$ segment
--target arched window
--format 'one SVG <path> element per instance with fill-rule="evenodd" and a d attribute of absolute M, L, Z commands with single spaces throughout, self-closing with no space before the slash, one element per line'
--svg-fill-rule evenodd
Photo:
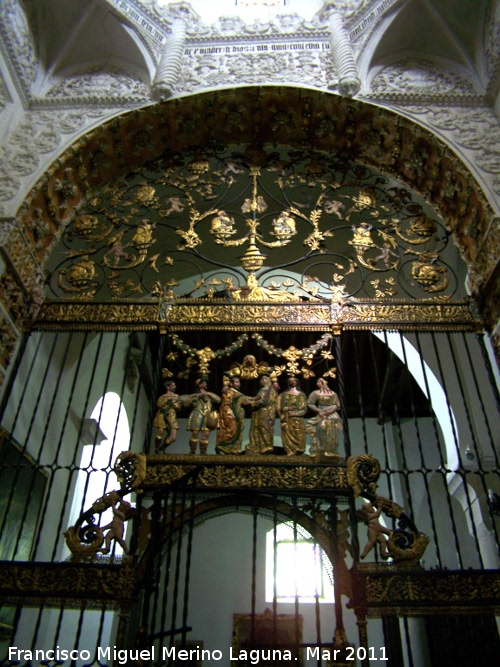
<path fill-rule="evenodd" d="M 276 537 L 274 528 L 268 531 L 266 539 L 266 602 L 272 602 L 275 595 L 278 602 L 294 602 L 296 595 L 303 602 L 334 602 L 333 569 L 329 558 L 315 541 L 310 533 L 300 526 L 289 522 L 276 525 Z"/>
<path fill-rule="evenodd" d="M 79 469 L 70 515 L 70 525 L 74 525 L 80 514 L 91 506 L 96 500 L 119 486 L 113 468 L 116 458 L 120 452 L 128 450 L 130 445 L 130 432 L 126 410 L 118 394 L 112 392 L 108 392 L 98 400 L 91 414 L 90 419 L 96 426 L 96 434 L 92 437 L 92 442 L 83 446 Z M 101 515 L 101 525 L 105 525 L 112 520 L 111 509 Z M 122 550 L 117 544 L 115 554 L 121 554 Z"/>

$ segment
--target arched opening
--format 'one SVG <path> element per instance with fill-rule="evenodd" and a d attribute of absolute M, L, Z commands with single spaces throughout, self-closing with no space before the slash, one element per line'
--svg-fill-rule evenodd
<path fill-rule="evenodd" d="M 89 442 L 83 446 L 76 479 L 69 520 L 69 525 L 74 525 L 81 514 L 97 500 L 116 488 L 116 478 L 112 468 L 119 454 L 130 449 L 130 430 L 125 407 L 122 402 L 119 395 L 113 392 L 108 392 L 97 401 L 90 415 L 90 419 L 94 432 L 90 434 Z M 109 524 L 112 519 L 112 512 L 110 508 L 101 515 L 101 526 Z M 123 551 L 122 547 L 115 543 L 113 555 L 120 556 Z M 127 526 L 125 526 L 125 538 Z"/>

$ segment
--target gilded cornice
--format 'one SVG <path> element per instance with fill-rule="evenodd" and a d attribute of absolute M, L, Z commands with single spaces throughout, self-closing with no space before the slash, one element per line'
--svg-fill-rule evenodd
<path fill-rule="evenodd" d="M 146 476 L 141 485 L 141 490 L 148 491 L 172 484 L 197 469 L 197 489 L 238 489 L 242 490 L 255 489 L 262 491 L 267 489 L 320 490 L 335 490 L 350 494 L 347 478 L 347 470 L 345 462 L 341 457 L 337 457 L 326 464 L 320 464 L 307 458 L 293 457 L 294 461 L 278 456 L 253 456 L 244 456 L 230 455 L 216 457 L 212 456 L 172 455 L 154 455 L 148 457 Z"/>
<path fill-rule="evenodd" d="M 360 329 L 365 328 L 439 330 L 477 330 L 482 328 L 482 321 L 468 300 L 450 303 L 430 300 L 409 302 L 371 301 L 349 301 L 344 304 L 333 303 L 285 303 L 277 304 L 240 302 L 236 304 L 194 300 L 169 304 L 165 312 L 160 310 L 159 302 L 94 303 L 68 300 L 44 303 L 36 319 L 30 326 L 35 329 L 67 330 L 72 329 L 87 330 L 126 329 L 175 331 L 218 328 L 230 330 L 263 330 L 310 329 L 328 331 L 332 328 Z"/>
<path fill-rule="evenodd" d="M 15 562 L 0 562 L 0 597 L 5 604 L 19 604 L 35 606 L 60 607 L 62 603 L 66 608 L 95 607 L 116 608 L 134 598 L 136 593 L 136 569 L 130 560 L 119 564 L 110 562 L 95 564 Z"/>
<path fill-rule="evenodd" d="M 498 614 L 500 607 L 500 570 L 474 571 L 470 570 L 446 571 L 438 570 L 426 571 L 418 566 L 411 566 L 388 564 L 361 564 L 357 563 L 353 572 L 356 593 L 351 603 L 355 609 L 365 611 L 370 618 L 405 615 L 409 616 L 447 614 Z"/>

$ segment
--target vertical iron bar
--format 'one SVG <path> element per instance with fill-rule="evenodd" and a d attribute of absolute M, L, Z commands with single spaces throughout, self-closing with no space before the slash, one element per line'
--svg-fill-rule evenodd
<path fill-rule="evenodd" d="M 170 646 L 174 646 L 174 633 L 176 621 L 178 603 L 180 572 L 183 541 L 183 534 L 186 499 L 186 481 L 184 480 L 181 496 L 182 497 L 180 511 L 177 524 L 177 532 L 178 536 L 177 547 L 176 566 L 174 575 L 175 579 L 174 580 L 173 601 L 172 610 L 171 629 Z"/>
<path fill-rule="evenodd" d="M 464 389 L 460 368 L 457 362 L 455 351 L 449 332 L 446 333 L 447 339 L 454 366 L 463 407 L 465 414 L 471 438 L 476 452 L 478 451 L 477 444 Z M 469 486 L 467 482 L 467 474 L 474 474 L 464 471 L 460 473 L 463 481 L 465 494 L 466 494 L 468 508 L 470 513 L 470 523 L 472 527 L 477 552 L 479 559 L 481 569 L 484 569 L 484 563 L 474 518 L 472 514 L 472 503 L 470 497 Z M 480 457 L 476 454 L 480 478 L 483 471 Z"/>
<path fill-rule="evenodd" d="M 47 378 L 53 355 L 55 351 L 58 334 L 55 335 L 52 346 L 39 389 L 28 427 L 24 439 L 24 443 L 21 448 L 21 455 L 25 455 L 28 445 L 29 437 L 32 429 L 38 407 L 40 403 L 43 392 L 47 382 Z M 16 471 L 13 478 L 11 488 L 5 506 L 5 514 L 2 522 L 0 525 L 0 540 L 2 539 L 8 516 L 13 501 L 14 495 L 22 464 L 20 461 L 16 466 Z M 20 409 L 20 405 L 16 417 L 16 422 Z M 14 433 L 14 426 L 10 432 Z"/>
<path fill-rule="evenodd" d="M 498 478 L 498 471 L 500 468 L 500 462 L 498 457 L 489 419 L 484 402 L 482 393 L 471 355 L 469 343 L 469 336 L 462 332 L 462 337 L 465 349 L 469 367 L 470 375 L 472 377 L 476 394 L 479 400 L 484 421 L 487 430 L 490 448 L 493 453 L 495 464 L 495 474 Z M 486 504 L 488 509 L 488 513 L 490 518 L 490 523 L 495 536 L 495 540 L 499 557 L 500 555 L 500 537 L 496 526 L 496 522 L 492 510 L 491 504 L 488 500 L 489 496 L 489 491 L 486 478 L 486 472 L 483 468 L 479 451 L 474 440 L 475 451 L 479 466 L 479 470 L 483 491 L 487 500 Z M 479 341 L 480 348 L 483 349 L 484 345 L 483 337 L 478 335 L 475 339 Z M 498 391 L 493 391 L 494 396 L 498 399 Z M 497 406 L 500 412 L 500 406 L 497 401 Z M 492 368 L 489 368 L 490 373 Z"/>
<path fill-rule="evenodd" d="M 85 612 L 85 603 L 84 603 L 79 615 L 78 622 L 75 635 L 73 647 L 77 651 L 81 633 Z M 71 663 L 71 667 L 76 667 L 77 663 L 77 659 L 72 659 Z"/>
<path fill-rule="evenodd" d="M 252 571 L 251 594 L 251 617 L 250 640 L 251 644 L 253 644 L 255 640 L 255 624 L 256 602 L 256 585 L 257 563 L 257 530 L 258 508 L 258 495 L 254 493 L 253 506 L 253 512 L 252 533 L 253 537 L 252 542 Z"/>
<path fill-rule="evenodd" d="M 420 471 L 412 471 L 422 475 L 425 489 L 425 497 L 429 512 L 433 534 L 437 536 L 437 529 L 433 509 L 431 502 L 431 496 L 427 474 L 433 471 L 427 469 L 422 447 L 422 440 L 420 427 L 416 411 L 416 405 L 414 391 L 413 377 L 409 368 L 409 364 L 406 352 L 405 339 L 400 331 L 399 333 L 404 362 L 405 372 L 408 382 L 412 415 L 418 447 L 420 462 Z M 438 541 L 434 539 L 438 564 L 440 567 L 442 564 Z"/>
<path fill-rule="evenodd" d="M 6 408 L 11 397 L 14 385 L 16 381 L 21 364 L 27 351 L 28 343 L 30 339 L 33 340 L 30 332 L 22 334 L 21 342 L 16 354 L 15 358 L 11 363 L 11 367 L 9 372 L 7 381 L 3 390 L 3 395 L 0 404 L 0 423 L 2 422 Z M 38 349 L 41 343 L 41 336 L 38 336 L 38 340 L 28 373 L 27 385 L 33 369 L 34 360 L 38 353 Z M 15 421 L 16 422 L 20 407 L 18 405 Z"/>
<path fill-rule="evenodd" d="M 97 366 L 97 361 L 99 354 L 103 336 L 101 332 L 99 339 L 96 356 L 94 362 L 88 387 L 87 394 L 77 435 L 71 463 L 69 467 L 69 473 L 62 503 L 62 507 L 66 508 L 71 488 L 72 478 L 76 472 L 78 475 L 78 467 L 76 459 L 79 449 L 78 445 L 83 428 L 83 415 L 85 415 L 88 404 L 92 383 Z M 84 358 L 84 352 L 88 334 L 86 333 L 82 344 L 80 348 L 80 352 L 67 405 L 64 422 L 60 431 L 59 437 L 54 458 L 54 466 L 58 459 L 63 447 L 64 435 L 74 394 L 80 375 L 80 368 Z M 44 518 L 40 527 L 35 547 L 37 550 L 42 533 L 42 527 L 48 513 L 45 511 L 49 501 L 52 489 L 55 483 L 55 475 L 53 474 L 50 479 L 46 495 L 43 514 Z M 64 512 L 61 512 L 59 524 L 56 530 L 56 536 L 61 534 Z M 57 539 L 54 545 L 51 560 L 55 559 L 57 544 Z"/>
<path fill-rule="evenodd" d="M 276 643 L 277 639 L 277 549 L 278 545 L 277 536 L 277 497 L 275 494 L 273 497 L 273 643 Z"/>
<path fill-rule="evenodd" d="M 497 411 L 500 412 L 500 392 L 494 374 L 490 357 L 486 348 L 484 340 L 484 334 L 477 334 L 477 338 L 483 357 L 484 363 L 488 376 L 492 391 L 496 401 Z"/>
<path fill-rule="evenodd" d="M 354 350 L 354 362 L 356 374 L 358 403 L 363 435 L 364 449 L 365 453 L 369 453 L 365 411 L 364 407 L 363 392 L 363 384 L 361 380 L 361 376 L 360 361 L 359 357 L 360 353 L 358 342 L 357 332 L 353 331 L 352 334 Z"/>
<path fill-rule="evenodd" d="M 313 548 L 314 558 L 314 570 L 315 592 L 315 620 L 316 642 L 319 647 L 322 643 L 321 638 L 321 620 L 319 596 L 318 583 L 318 555 L 319 557 L 319 571 L 322 571 L 321 555 L 317 537 L 317 525 L 315 521 L 314 526 L 313 542 L 314 550 Z"/>
<path fill-rule="evenodd" d="M 123 399 L 125 393 L 126 377 L 126 373 L 123 371 L 122 381 L 120 391 L 120 401 L 117 415 L 114 430 L 111 446 L 109 450 L 109 456 L 106 470 L 105 471 L 105 480 L 103 492 L 104 493 L 108 486 L 109 477 L 113 472 L 113 459 L 118 429 L 118 426 L 122 410 L 125 412 L 125 418 L 127 419 L 125 407 L 122 399 Z M 113 539 L 113 545 L 111 555 L 112 558 L 114 558 L 117 545 L 117 541 Z M 130 449 L 131 441 L 130 430 L 129 432 L 129 441 L 127 449 Z M 117 341 L 118 339 L 118 333 L 117 335 Z M 122 448 L 121 451 L 125 451 Z"/>
<path fill-rule="evenodd" d="M 413 654 L 411 644 L 411 639 L 409 631 L 408 623 L 408 619 L 405 615 L 403 618 L 403 622 L 405 633 L 406 646 L 407 650 L 408 662 L 409 662 L 408 667 L 414 667 Z"/>
<path fill-rule="evenodd" d="M 495 467 L 500 469 L 500 461 L 496 449 L 493 434 L 483 398 L 483 393 L 480 386 L 471 355 L 469 343 L 469 338 L 470 334 L 466 334 L 462 331 L 462 337 L 467 357 L 471 377 L 473 381 L 477 396 L 479 400 L 484 421 L 487 432 L 490 445 L 495 461 Z M 493 391 L 493 396 L 498 397 L 498 391 Z M 498 410 L 500 414 L 500 404 L 497 402 Z"/>
<path fill-rule="evenodd" d="M 293 527 L 295 559 L 294 575 L 295 585 L 294 587 L 295 591 L 294 607 L 295 619 L 294 617 L 295 625 L 295 641 L 298 647 L 300 640 L 299 603 L 299 599 L 297 575 L 298 574 L 297 561 L 297 499 L 294 495 L 292 500 L 293 512 Z"/>
<path fill-rule="evenodd" d="M 142 379 L 139 375 L 139 380 L 137 384 L 137 389 L 135 393 L 134 409 L 133 410 L 130 422 L 130 439 L 131 443 L 134 443 L 136 425 L 142 390 Z M 141 367 L 145 365 L 148 351 L 149 349 L 149 338 L 146 334 L 142 350 Z M 146 429 L 146 433 L 145 437 L 149 439 L 143 441 L 143 451 L 145 452 L 149 451 L 145 444 L 150 442 L 150 429 Z M 150 412 L 152 412 L 152 407 L 150 404 Z M 145 388 L 143 393 L 146 393 Z"/>
<path fill-rule="evenodd" d="M 464 473 L 464 467 L 460 451 L 458 435 L 452 408 L 449 399 L 448 384 L 445 377 L 449 377 L 449 373 L 445 376 L 439 354 L 434 331 L 431 335 L 437 362 L 442 383 L 446 398 L 446 404 L 448 409 L 448 413 L 453 433 L 453 438 L 455 443 L 455 447 L 459 463 L 459 470 L 452 471 L 456 474 L 460 476 L 467 498 L 467 502 L 469 509 L 471 508 L 468 488 Z M 477 551 L 481 562 L 482 560 L 476 533 L 474 522 L 471 520 L 473 528 Z M 462 554 L 459 552 L 459 557 L 460 567 L 463 568 Z M 458 370 L 455 364 L 455 371 L 458 379 Z M 448 338 L 448 345 L 451 349 L 451 345 Z M 452 354 L 454 363 L 455 359 Z M 457 541 L 459 544 L 458 536 Z"/>
<path fill-rule="evenodd" d="M 66 362 L 71 344 L 72 334 L 66 335 L 66 345 L 60 365 L 57 381 L 55 387 L 51 386 L 52 394 L 47 414 L 45 416 L 46 421 L 42 436 L 38 448 L 36 463 L 40 465 L 40 460 L 43 454 L 46 439 L 58 392 L 60 382 L 65 370 Z M 32 505 L 31 501 L 36 481 L 36 475 L 35 473 L 38 469 L 38 465 L 32 469 L 34 470 L 29 488 L 26 488 L 26 502 L 22 518 L 20 524 L 12 558 L 12 560 L 15 560 L 18 548 L 20 544 L 24 524 L 29 510 Z"/>
<path fill-rule="evenodd" d="M 453 526 L 455 526 L 453 514 L 453 510 L 445 476 L 447 470 L 447 466 L 444 460 L 440 443 L 439 431 L 434 407 L 432 404 L 432 399 L 427 371 L 419 332 L 415 331 L 416 339 L 425 388 L 431 407 L 431 415 L 435 440 L 440 462 L 440 468 L 439 473 L 444 487 L 448 513 Z M 460 555 L 460 550 L 457 533 L 453 530 L 456 553 Z M 436 548 L 438 543 L 438 533 L 434 533 Z M 431 495 L 428 496 L 431 500 Z"/>
<path fill-rule="evenodd" d="M 151 598 L 154 597 L 153 603 L 153 607 L 156 611 L 156 605 L 159 586 L 159 576 L 158 572 L 160 568 L 158 564 L 161 554 L 159 553 L 164 535 L 165 526 L 160 526 L 160 519 L 162 512 L 162 499 L 160 494 L 156 493 L 153 498 L 153 503 L 151 507 L 150 541 L 143 558 L 147 559 L 145 570 L 144 593 L 141 613 L 142 619 L 142 626 L 145 630 L 145 634 L 152 636 L 155 630 L 152 626 L 153 620 L 150 621 Z M 167 505 L 168 491 L 163 497 L 163 514 L 165 514 Z M 156 613 L 154 613 L 152 618 L 156 618 Z"/>
<path fill-rule="evenodd" d="M 186 638 L 186 631 L 188 611 L 189 595 L 190 574 L 192 550 L 196 499 L 196 494 L 197 474 L 192 479 L 191 498 L 191 502 L 188 531 L 188 538 L 186 560 L 186 568 L 184 588 L 184 600 L 182 626 L 182 643 L 185 644 Z"/>
<path fill-rule="evenodd" d="M 108 390 L 113 363 L 114 358 L 118 341 L 119 332 L 115 332 L 112 347 L 104 380 L 103 387 L 100 396 L 102 399 L 99 411 L 99 416 L 97 421 L 100 425 L 104 408 L 104 399 Z M 83 512 L 91 476 L 93 472 L 98 472 L 94 467 L 94 459 L 96 452 L 97 440 L 97 432 L 92 447 L 92 452 L 89 464 L 90 471 L 87 471 L 87 475 L 82 495 L 82 499 L 81 512 Z M 105 486 L 104 484 L 103 495 L 104 493 Z"/>
<path fill-rule="evenodd" d="M 391 497 L 395 496 L 391 474 L 395 471 L 391 469 L 388 448 L 387 435 L 384 427 L 385 417 L 382 410 L 382 405 L 379 399 L 377 408 L 378 418 L 381 428 L 383 448 L 385 460 L 381 467 L 385 470 L 388 477 L 388 484 Z M 376 360 L 374 345 L 374 334 L 370 332 L 368 339 L 372 365 L 375 378 L 378 395 L 380 398 L 382 391 L 382 387 Z"/>
<path fill-rule="evenodd" d="M 169 340 L 167 335 L 161 335 L 160 338 L 159 349 L 157 363 L 153 368 L 152 377 L 152 386 L 154 391 L 157 391 L 158 385 L 160 384 L 162 360 L 165 355 L 165 349 Z M 154 416 L 156 413 L 156 400 L 150 402 L 150 406 L 146 431 L 145 452 L 150 454 L 151 442 L 151 433 L 153 425 Z"/>
<path fill-rule="evenodd" d="M 165 547 L 167 556 L 165 566 L 165 575 L 162 599 L 162 606 L 160 626 L 160 632 L 163 632 L 166 624 L 167 606 L 169 599 L 170 576 L 171 568 L 175 525 L 177 505 L 178 489 L 176 485 L 170 498 L 170 519 L 168 519 L 168 513 L 169 507 L 167 503 L 167 499 L 165 497 L 163 514 L 161 518 L 164 523 L 164 531 L 168 531 L 168 536 L 165 542 Z M 158 576 L 157 590 L 155 593 L 155 611 L 157 607 L 160 575 Z M 158 560 L 163 553 L 163 545 L 161 545 L 161 554 L 156 555 Z"/>
<path fill-rule="evenodd" d="M 349 426 L 347 414 L 347 408 L 345 382 L 342 348 L 342 344 L 341 335 L 334 335 L 335 351 L 337 366 L 337 371 L 339 394 L 339 399 L 341 406 L 341 417 L 343 425 L 345 457 L 351 456 L 351 445 L 349 433 Z"/>

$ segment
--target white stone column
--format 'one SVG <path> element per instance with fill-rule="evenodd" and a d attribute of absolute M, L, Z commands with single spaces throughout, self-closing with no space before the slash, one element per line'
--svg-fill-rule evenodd
<path fill-rule="evenodd" d="M 157 70 L 152 86 L 151 91 L 153 98 L 159 101 L 169 98 L 172 94 L 179 77 L 187 30 L 187 17 L 181 16 L 177 16 L 173 22 L 172 27 L 172 31 L 167 39 Z"/>
<path fill-rule="evenodd" d="M 346 28 L 342 17 L 339 12 L 329 9 L 328 14 L 328 23 L 330 31 L 329 39 L 333 61 L 338 75 L 338 86 L 332 83 L 329 88 L 334 89 L 338 87 L 338 91 L 343 95 L 350 97 L 354 96 L 359 92 L 361 84 L 349 34 Z"/>

